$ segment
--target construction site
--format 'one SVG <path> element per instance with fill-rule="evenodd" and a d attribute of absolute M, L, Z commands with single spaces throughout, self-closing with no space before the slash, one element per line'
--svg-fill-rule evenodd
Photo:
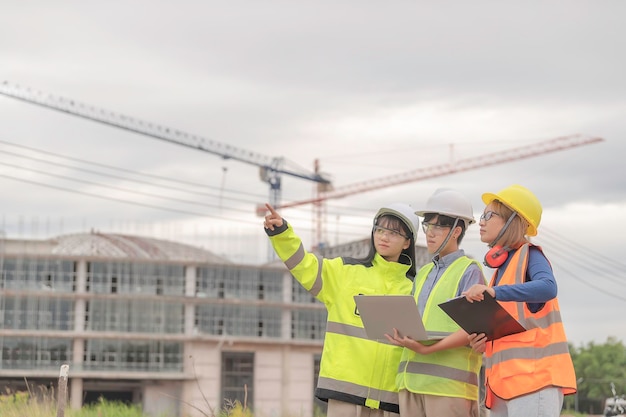
<path fill-rule="evenodd" d="M 325 307 L 294 281 L 286 267 L 269 254 L 265 262 L 253 266 L 193 245 L 146 236 L 86 230 L 82 232 L 35 239 L 24 239 L 2 236 L 0 251 L 0 390 L 25 390 L 27 384 L 54 385 L 61 365 L 69 365 L 69 405 L 74 408 L 104 398 L 139 404 L 150 415 L 201 416 L 207 406 L 220 408 L 225 398 L 243 402 L 260 415 L 314 415 L 316 407 L 325 407 L 313 398 L 326 326 Z M 565 136 L 382 177 L 375 177 L 348 185 L 334 184 L 316 161 L 311 171 L 291 169 L 283 157 L 270 157 L 68 99 L 14 85 L 6 81 L 0 84 L 2 99 L 18 100 L 22 105 L 34 105 L 147 137 L 210 154 L 208 158 L 221 158 L 257 167 L 269 190 L 268 201 L 279 210 L 300 207 L 310 207 L 313 239 L 307 249 L 324 257 L 362 257 L 368 250 L 371 238 L 366 234 L 341 244 L 329 244 L 327 201 L 524 159 L 600 142 L 601 138 L 578 135 Z M 314 195 L 307 200 L 283 201 L 281 178 L 288 176 L 314 184 Z M 417 245 L 419 265 L 430 262 L 425 246 Z M 263 204 L 249 209 L 257 215 L 265 215 Z"/>

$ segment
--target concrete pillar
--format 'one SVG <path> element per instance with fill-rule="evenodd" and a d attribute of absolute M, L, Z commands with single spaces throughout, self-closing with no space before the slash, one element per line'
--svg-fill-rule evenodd
<path fill-rule="evenodd" d="M 187 335 L 191 335 L 195 334 L 195 304 L 191 303 L 185 303 L 184 310 L 184 333 Z M 193 266 L 187 266 L 185 269 L 185 297 L 196 297 L 196 275 L 197 267 Z"/>
<path fill-rule="evenodd" d="M 85 340 L 80 338 L 73 339 L 72 356 L 72 364 L 70 367 L 70 407 L 76 409 L 82 408 L 83 390 L 83 382 L 82 378 L 72 378 L 72 369 L 82 369 L 85 347 Z M 74 331 L 79 334 L 85 331 L 85 323 L 86 301 L 83 299 L 76 299 L 74 307 Z M 76 266 L 76 294 L 83 294 L 86 292 L 87 272 L 87 262 L 84 260 L 79 260 Z"/>
<path fill-rule="evenodd" d="M 82 407 L 83 391 L 83 378 L 71 378 L 71 367 L 70 369 L 70 379 L 69 377 L 70 385 L 70 407 L 73 409 L 79 409 Z"/>
<path fill-rule="evenodd" d="M 283 275 L 282 296 L 282 301 L 287 304 L 293 303 L 292 296 L 294 281 L 294 279 L 289 271 L 285 271 Z M 282 327 L 281 332 L 281 338 L 284 340 L 290 340 L 291 336 L 292 310 L 288 309 L 283 309 L 282 312 L 281 323 Z"/>

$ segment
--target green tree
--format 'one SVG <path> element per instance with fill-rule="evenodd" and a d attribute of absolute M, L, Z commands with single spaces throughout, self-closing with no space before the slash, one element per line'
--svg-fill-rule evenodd
<path fill-rule="evenodd" d="M 568 396 L 565 401 L 565 408 L 575 411 L 577 402 L 580 411 L 598 414 L 603 412 L 605 399 L 612 396 L 611 383 L 614 383 L 618 394 L 626 394 L 626 346 L 614 337 L 609 337 L 604 345 L 592 342 L 577 348 L 570 344 L 570 351 L 573 361 L 578 381 L 578 395 Z"/>

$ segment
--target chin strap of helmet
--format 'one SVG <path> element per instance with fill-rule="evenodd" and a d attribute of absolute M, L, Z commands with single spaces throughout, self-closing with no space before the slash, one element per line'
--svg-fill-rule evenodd
<path fill-rule="evenodd" d="M 492 243 L 489 244 L 490 250 L 486 254 L 484 258 L 484 265 L 493 268 L 497 268 L 503 264 L 508 257 L 508 250 L 511 249 L 507 246 L 503 247 L 499 245 L 496 245 L 497 241 L 501 238 L 517 214 L 518 213 L 514 211 L 509 218 Z"/>
<path fill-rule="evenodd" d="M 439 247 L 435 252 L 432 258 L 434 260 L 438 260 L 440 252 L 445 248 L 452 235 L 454 230 L 459 222 L 459 218 L 455 218 L 455 221 L 446 237 L 442 243 Z"/>

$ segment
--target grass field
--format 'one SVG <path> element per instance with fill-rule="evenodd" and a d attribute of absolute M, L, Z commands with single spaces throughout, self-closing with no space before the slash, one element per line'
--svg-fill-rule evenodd
<path fill-rule="evenodd" d="M 0 396 L 0 417 L 57 417 L 59 413 L 55 393 L 45 387 L 39 387 L 27 392 L 7 392 Z M 64 417 L 149 417 L 136 405 L 130 405 L 119 402 L 101 400 L 97 403 L 84 406 L 77 410 L 67 408 L 63 410 Z M 252 417 L 252 414 L 238 403 L 233 403 L 220 410 L 209 409 L 205 410 L 196 410 L 206 417 Z M 156 417 L 172 417 L 166 415 Z"/>

